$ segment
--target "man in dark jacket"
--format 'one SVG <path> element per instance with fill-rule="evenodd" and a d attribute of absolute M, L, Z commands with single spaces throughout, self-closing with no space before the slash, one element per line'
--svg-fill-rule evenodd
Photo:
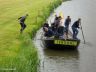
<path fill-rule="evenodd" d="M 72 26 L 73 34 L 73 38 L 75 39 L 79 39 L 77 38 L 78 32 L 78 28 L 80 28 L 79 25 L 81 23 L 81 19 L 79 18 L 77 21 L 76 20 Z"/>
<path fill-rule="evenodd" d="M 50 29 L 46 27 L 44 27 L 44 32 L 45 32 L 44 36 L 49 37 L 50 37 L 54 36 L 54 32 Z"/>
<path fill-rule="evenodd" d="M 28 15 L 27 13 L 26 15 L 19 18 L 18 19 L 20 23 L 21 27 L 20 32 L 21 34 L 26 27 L 26 24 L 24 23 Z"/>
<path fill-rule="evenodd" d="M 69 24 L 71 23 L 71 19 L 70 16 L 67 16 L 67 19 L 65 21 L 65 30 L 67 38 L 68 38 L 68 36 Z"/>

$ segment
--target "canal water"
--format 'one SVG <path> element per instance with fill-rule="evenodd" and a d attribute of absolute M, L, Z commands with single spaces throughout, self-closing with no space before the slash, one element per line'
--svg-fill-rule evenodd
<path fill-rule="evenodd" d="M 57 15 L 61 13 L 61 11 L 64 15 L 64 20 L 68 15 L 72 18 L 72 22 L 70 26 L 71 26 L 73 22 L 79 18 L 83 19 L 82 20 L 81 23 L 82 25 L 85 38 L 86 42 L 84 45 L 83 40 L 82 34 L 80 29 L 79 32 L 78 38 L 81 39 L 81 42 L 77 50 L 75 51 L 67 51 L 53 50 L 45 48 L 44 47 L 41 40 L 39 39 L 42 39 L 42 28 L 38 31 L 34 40 L 34 42 L 36 46 L 38 49 L 40 61 L 40 66 L 39 71 L 42 72 L 96 72 L 96 29 L 95 31 L 96 27 L 96 0 L 71 0 L 73 1 L 68 1 L 64 2 L 54 11 Z M 52 22 L 52 20 L 54 17 L 54 13 L 48 18 L 49 22 Z"/>

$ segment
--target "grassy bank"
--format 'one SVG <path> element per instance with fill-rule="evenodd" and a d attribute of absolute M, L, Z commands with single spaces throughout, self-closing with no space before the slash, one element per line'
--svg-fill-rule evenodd
<path fill-rule="evenodd" d="M 0 0 L 0 72 L 37 72 L 38 58 L 37 50 L 36 49 L 32 43 L 32 39 L 34 36 L 36 32 L 42 25 L 42 24 L 49 15 L 50 13 L 53 9 L 54 8 L 58 6 L 61 2 L 60 0 L 27 0 L 29 1 L 25 0 Z M 27 12 L 29 15 L 29 16 L 26 21 L 25 24 L 26 22 L 27 27 L 24 31 L 22 35 L 20 35 L 19 30 L 20 30 L 20 26 L 18 21 L 18 17 L 19 17 L 26 14 Z"/>

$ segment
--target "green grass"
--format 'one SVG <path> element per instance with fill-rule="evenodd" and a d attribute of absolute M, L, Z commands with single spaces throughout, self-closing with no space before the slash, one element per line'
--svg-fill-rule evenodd
<path fill-rule="evenodd" d="M 0 72 L 37 72 L 38 59 L 38 55 L 37 51 L 32 42 L 32 38 L 33 38 L 36 32 L 42 25 L 45 20 L 49 15 L 51 11 L 52 11 L 54 6 L 57 7 L 60 2 L 60 0 L 0 0 Z M 20 27 L 18 20 L 18 16 L 19 17 L 26 14 L 27 13 L 29 14 L 28 19 L 27 17 L 25 24 L 26 22 L 27 27 L 24 31 L 22 35 L 19 33 Z M 17 70 L 3 70 L 6 69 L 14 69 L 14 68 Z"/>

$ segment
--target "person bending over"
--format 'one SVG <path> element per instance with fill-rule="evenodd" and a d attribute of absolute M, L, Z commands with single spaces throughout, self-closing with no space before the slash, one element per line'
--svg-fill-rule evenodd
<path fill-rule="evenodd" d="M 54 36 L 54 32 L 50 29 L 49 29 L 46 27 L 44 27 L 44 32 L 45 32 L 44 36 L 49 37 L 50 37 Z"/>
<path fill-rule="evenodd" d="M 18 19 L 20 23 L 21 27 L 20 32 L 21 34 L 26 27 L 26 24 L 24 23 L 28 15 L 27 13 L 26 15 L 19 18 Z"/>
<path fill-rule="evenodd" d="M 78 20 L 73 23 L 72 27 L 73 35 L 73 39 L 79 39 L 77 38 L 78 32 L 78 28 L 81 28 L 79 26 L 81 22 L 81 18 L 78 19 Z"/>

